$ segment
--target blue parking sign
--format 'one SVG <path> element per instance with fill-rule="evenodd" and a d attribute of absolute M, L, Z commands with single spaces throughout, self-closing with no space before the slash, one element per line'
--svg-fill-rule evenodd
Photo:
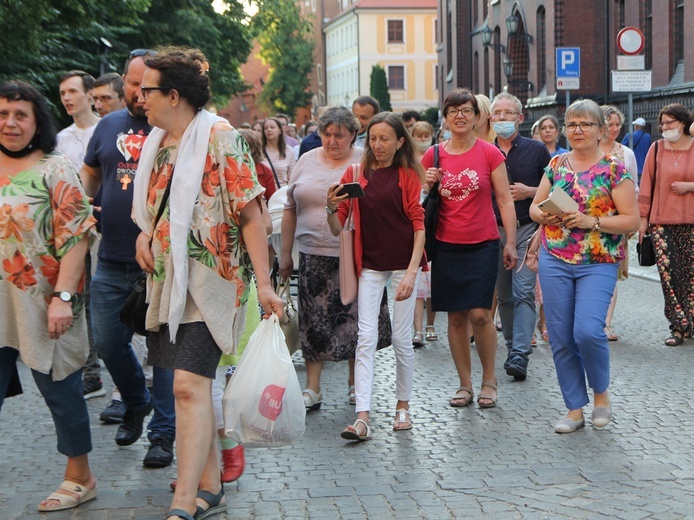
<path fill-rule="evenodd" d="M 576 47 L 571 48 L 556 48 L 556 77 L 580 77 L 580 48 Z"/>

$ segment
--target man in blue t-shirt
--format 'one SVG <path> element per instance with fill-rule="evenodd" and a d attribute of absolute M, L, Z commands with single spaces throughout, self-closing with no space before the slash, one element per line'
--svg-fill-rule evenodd
<path fill-rule="evenodd" d="M 99 247 L 97 268 L 91 282 L 91 317 L 95 346 L 120 392 L 126 410 L 116 435 L 116 444 L 126 446 L 135 443 L 142 434 L 144 417 L 154 408 L 155 413 L 149 424 L 150 447 L 144 460 L 145 467 L 166 467 L 173 461 L 173 443 L 175 435 L 175 419 L 173 389 L 173 371 L 154 367 L 152 395 L 147 389 L 144 374 L 131 345 L 132 331 L 119 320 L 120 310 L 142 272 L 135 258 L 135 243 L 140 231 L 131 218 L 134 179 L 142 148 L 150 129 L 144 110 L 140 86 L 146 66 L 144 60 L 151 52 L 140 49 L 131 53 L 124 68 L 124 98 L 127 108 L 106 115 L 97 126 L 90 142 L 81 173 L 82 182 L 88 195 L 94 197 L 101 188 L 101 242 Z"/>
<path fill-rule="evenodd" d="M 636 158 L 638 174 L 638 181 L 639 185 L 646 156 L 651 145 L 651 136 L 645 132 L 646 122 L 644 118 L 638 117 L 633 123 L 633 142 L 632 149 Z M 622 139 L 622 145 L 629 146 L 629 133 Z"/>

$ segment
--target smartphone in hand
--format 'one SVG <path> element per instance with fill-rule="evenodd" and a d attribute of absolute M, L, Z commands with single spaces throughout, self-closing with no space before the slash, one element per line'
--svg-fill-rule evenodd
<path fill-rule="evenodd" d="M 345 183 L 342 187 L 335 195 L 341 196 L 346 193 L 348 198 L 359 198 L 364 196 L 364 192 L 361 186 L 357 181 L 352 183 Z"/>

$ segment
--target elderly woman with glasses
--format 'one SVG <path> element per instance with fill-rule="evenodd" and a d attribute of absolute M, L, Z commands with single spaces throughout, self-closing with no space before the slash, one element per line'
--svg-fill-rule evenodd
<path fill-rule="evenodd" d="M 567 416 L 554 425 L 556 433 L 569 433 L 586 425 L 582 409 L 589 401 L 585 378 L 595 394 L 592 423 L 595 428 L 605 427 L 613 417 L 608 392 L 610 373 L 608 340 L 604 330 L 607 312 L 617 279 L 618 262 L 626 255 L 622 235 L 636 231 L 638 222 L 634 179 L 620 161 L 600 150 L 599 143 L 606 130 L 603 112 L 592 100 L 577 100 L 566 110 L 564 129 L 573 152 L 553 158 L 546 170 L 530 210 L 531 217 L 542 226 L 542 244 L 539 261 L 539 274 L 551 347 L 560 388 L 568 411 Z M 564 205 L 564 211 L 545 212 L 541 206 L 550 193 L 561 189 L 575 202 L 576 209 Z"/>
<path fill-rule="evenodd" d="M 690 134 L 694 118 L 689 110 L 681 104 L 670 104 L 659 110 L 658 119 L 663 139 L 651 145 L 644 164 L 638 201 L 641 220 L 639 231 L 639 242 L 645 233 L 650 232 L 665 302 L 665 316 L 669 323 L 670 335 L 665 341 L 666 346 L 676 346 L 694 334 L 694 247 L 694 141 Z"/>
<path fill-rule="evenodd" d="M 258 182 L 246 142 L 228 122 L 202 109 L 210 99 L 209 80 L 205 73 L 205 59 L 200 51 L 171 48 L 145 60 L 146 67 L 141 86 L 141 96 L 148 121 L 154 128 L 143 148 L 136 176 L 133 209 L 138 226 L 143 230 L 137 240 L 136 259 L 144 271 L 150 274 L 149 306 L 147 316 L 149 360 L 153 365 L 174 370 L 174 391 L 176 410 L 176 449 L 178 464 L 177 485 L 168 516 L 188 520 L 207 517 L 227 509 L 217 454 L 211 387 L 222 353 L 233 353 L 241 337 L 251 278 L 255 274 L 259 301 L 266 314 L 275 312 L 282 317 L 283 302 L 270 286 L 267 252 L 267 238 L 260 197 L 264 190 Z M 154 221 L 161 204 L 167 204 L 159 219 Z"/>

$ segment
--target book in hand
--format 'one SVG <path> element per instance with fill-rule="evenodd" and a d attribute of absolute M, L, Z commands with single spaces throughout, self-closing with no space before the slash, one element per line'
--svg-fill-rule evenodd
<path fill-rule="evenodd" d="M 555 186 L 547 199 L 539 203 L 538 206 L 543 212 L 552 214 L 553 215 L 560 215 L 563 213 L 569 213 L 577 211 L 579 207 L 578 203 L 560 187 Z"/>

